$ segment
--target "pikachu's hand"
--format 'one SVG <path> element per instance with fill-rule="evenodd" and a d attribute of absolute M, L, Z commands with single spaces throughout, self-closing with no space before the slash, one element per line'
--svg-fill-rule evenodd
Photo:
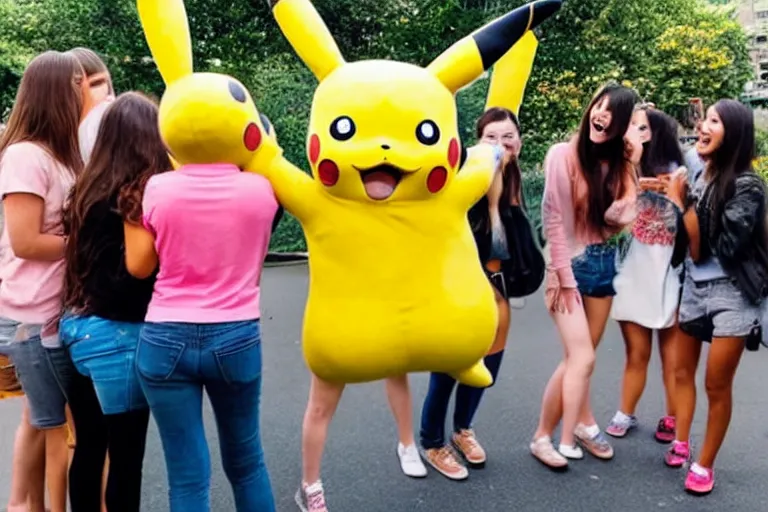
<path fill-rule="evenodd" d="M 453 193 L 462 206 L 468 209 L 486 194 L 491 185 L 496 169 L 499 165 L 503 156 L 503 151 L 500 147 L 482 143 L 467 149 L 467 159 L 459 171 L 452 187 Z"/>

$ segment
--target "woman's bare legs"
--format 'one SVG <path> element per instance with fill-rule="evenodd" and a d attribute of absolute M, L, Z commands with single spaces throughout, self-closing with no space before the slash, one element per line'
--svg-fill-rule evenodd
<path fill-rule="evenodd" d="M 388 401 L 397 425 L 399 441 L 403 446 L 408 446 L 415 445 L 413 426 L 413 409 L 411 396 L 409 388 L 408 375 L 403 375 L 386 379 L 385 385 Z"/>
<path fill-rule="evenodd" d="M 626 351 L 626 359 L 622 387 L 620 411 L 628 416 L 634 416 L 636 407 L 643 393 L 646 383 L 648 366 L 652 351 L 652 330 L 631 322 L 620 322 Z"/>
<path fill-rule="evenodd" d="M 540 419 L 534 438 L 538 439 L 544 436 L 550 436 L 560 419 L 560 414 L 562 410 L 562 427 L 561 445 L 574 446 L 574 431 L 588 388 L 589 381 L 594 365 L 595 353 L 586 316 L 581 306 L 570 313 L 553 313 L 553 317 L 565 349 L 565 359 L 558 367 L 550 379 L 545 389 Z"/>
<path fill-rule="evenodd" d="M 613 297 L 597 297 L 582 296 L 583 302 L 593 348 L 596 350 L 603 336 L 610 313 Z M 592 412 L 589 384 L 588 380 L 584 401 L 579 416 L 579 423 L 589 427 L 598 424 Z"/>
<path fill-rule="evenodd" d="M 399 442 L 397 452 L 402 472 L 407 476 L 415 478 L 422 478 L 427 476 L 427 470 L 422 460 L 415 442 L 414 436 L 412 399 L 407 374 L 386 379 L 385 386 L 388 401 L 397 425 Z"/>
<path fill-rule="evenodd" d="M 320 480 L 320 470 L 322 457 L 330 423 L 336 410 L 345 386 L 341 384 L 333 384 L 322 380 L 312 374 L 309 398 L 304 418 L 302 432 L 302 474 L 304 484 L 310 485 Z"/>
<path fill-rule="evenodd" d="M 698 366 L 702 343 L 677 328 L 676 338 L 675 377 L 676 430 L 676 440 L 685 443 L 689 442 L 690 430 L 696 404 L 695 372 Z"/>
<path fill-rule="evenodd" d="M 46 469 L 45 473 L 50 497 L 51 512 L 67 512 L 69 449 L 67 441 L 69 434 L 66 424 L 61 427 L 45 430 L 45 451 Z"/>
<path fill-rule="evenodd" d="M 745 342 L 744 338 L 713 338 L 708 356 L 705 381 L 706 390 L 709 401 L 708 417 L 704 440 L 698 461 L 703 468 L 712 468 L 716 457 L 725 437 L 730 421 L 732 413 L 732 389 L 734 377 L 744 350 Z"/>
<path fill-rule="evenodd" d="M 28 405 L 25 397 L 24 402 L 21 421 L 15 435 L 12 468 L 12 480 L 10 497 L 8 505 L 8 512 L 45 512 L 45 433 L 31 426 Z"/>
<path fill-rule="evenodd" d="M 677 412 L 675 396 L 675 359 L 677 355 L 676 343 L 679 330 L 676 326 L 671 328 L 660 330 L 658 334 L 659 340 L 659 350 L 660 354 L 663 380 L 665 391 L 666 411 L 666 415 L 675 418 Z"/>

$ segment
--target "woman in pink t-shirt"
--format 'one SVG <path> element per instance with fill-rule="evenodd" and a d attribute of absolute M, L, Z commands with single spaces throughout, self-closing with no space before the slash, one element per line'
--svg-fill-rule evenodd
<path fill-rule="evenodd" d="M 161 437 L 168 472 L 170 512 L 208 512 L 210 508 L 210 456 L 205 436 L 202 412 L 203 390 L 209 396 L 217 422 L 223 465 L 234 492 L 237 512 L 274 512 L 275 504 L 261 446 L 259 412 L 261 382 L 260 277 L 278 207 L 274 192 L 267 179 L 229 164 L 185 165 L 175 171 L 152 176 L 147 183 L 142 203 L 143 225 L 125 222 L 126 268 L 133 276 L 143 279 L 158 271 L 136 355 L 137 373 Z M 239 85 L 231 82 L 230 91 L 238 92 Z"/>
<path fill-rule="evenodd" d="M 8 512 L 44 512 L 43 484 L 37 475 L 47 452 L 50 504 L 53 512 L 66 512 L 66 481 L 68 460 L 65 424 L 65 399 L 48 364 L 47 346 L 53 351 L 59 350 L 56 329 L 61 310 L 65 240 L 61 223 L 61 209 L 70 188 L 82 166 L 77 139 L 77 131 L 82 111 L 85 80 L 83 70 L 73 55 L 50 51 L 36 57 L 25 71 L 7 127 L 0 140 L 0 188 L 5 216 L 0 248 L 0 349 L 11 357 L 27 400 L 21 424 L 17 432 L 14 453 L 12 488 Z"/>
<path fill-rule="evenodd" d="M 577 135 L 569 142 L 555 145 L 549 151 L 544 163 L 546 178 L 542 207 L 544 230 L 550 246 L 551 261 L 547 270 L 546 301 L 564 344 L 565 356 L 546 386 L 539 423 L 530 447 L 532 455 L 553 469 L 567 469 L 569 459 L 580 459 L 584 455 L 576 439 L 595 456 L 605 459 L 613 457 L 613 451 L 594 420 L 588 400 L 590 378 L 595 360 L 595 347 L 601 336 L 608 316 L 607 309 L 599 322 L 588 318 L 581 296 L 602 300 L 603 295 L 592 292 L 598 288 L 610 288 L 615 274 L 615 251 L 602 244 L 633 221 L 636 197 L 636 166 L 642 154 L 641 143 L 630 122 L 638 98 L 634 90 L 610 83 L 598 92 L 585 112 Z M 563 423 L 559 449 L 555 449 L 550 438 L 561 418 Z"/>

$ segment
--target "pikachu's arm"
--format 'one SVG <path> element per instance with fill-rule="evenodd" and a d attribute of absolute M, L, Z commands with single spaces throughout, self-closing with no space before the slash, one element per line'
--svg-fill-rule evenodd
<path fill-rule="evenodd" d="M 467 150 L 467 159 L 459 171 L 450 189 L 456 200 L 467 210 L 486 194 L 492 182 L 496 168 L 501 158 L 501 149 L 487 144 L 480 144 Z"/>
<path fill-rule="evenodd" d="M 306 220 L 319 210 L 319 205 L 322 201 L 322 197 L 312 178 L 285 158 L 282 150 L 273 139 L 269 138 L 265 140 L 264 147 L 260 148 L 256 158 L 244 168 L 244 170 L 262 175 L 269 180 L 281 205 L 301 221 Z"/>

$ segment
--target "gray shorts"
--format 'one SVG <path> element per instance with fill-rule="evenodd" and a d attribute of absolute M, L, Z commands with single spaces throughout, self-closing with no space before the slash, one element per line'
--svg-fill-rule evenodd
<path fill-rule="evenodd" d="M 34 427 L 40 429 L 49 429 L 63 426 L 66 422 L 65 407 L 66 399 L 50 364 L 49 357 L 67 353 L 65 349 L 47 349 L 42 346 L 40 335 L 33 331 L 27 339 L 21 340 L 15 340 L 19 326 L 19 322 L 0 317 L 0 352 L 8 356 L 15 367 L 18 379 L 29 404 L 30 414 L 30 424 Z"/>
<path fill-rule="evenodd" d="M 711 338 L 741 338 L 755 334 L 761 325 L 762 309 L 746 300 L 732 279 L 728 278 L 705 282 L 697 283 L 686 273 L 682 289 L 682 294 L 679 312 L 679 322 L 682 330 L 702 341 L 711 341 Z"/>

